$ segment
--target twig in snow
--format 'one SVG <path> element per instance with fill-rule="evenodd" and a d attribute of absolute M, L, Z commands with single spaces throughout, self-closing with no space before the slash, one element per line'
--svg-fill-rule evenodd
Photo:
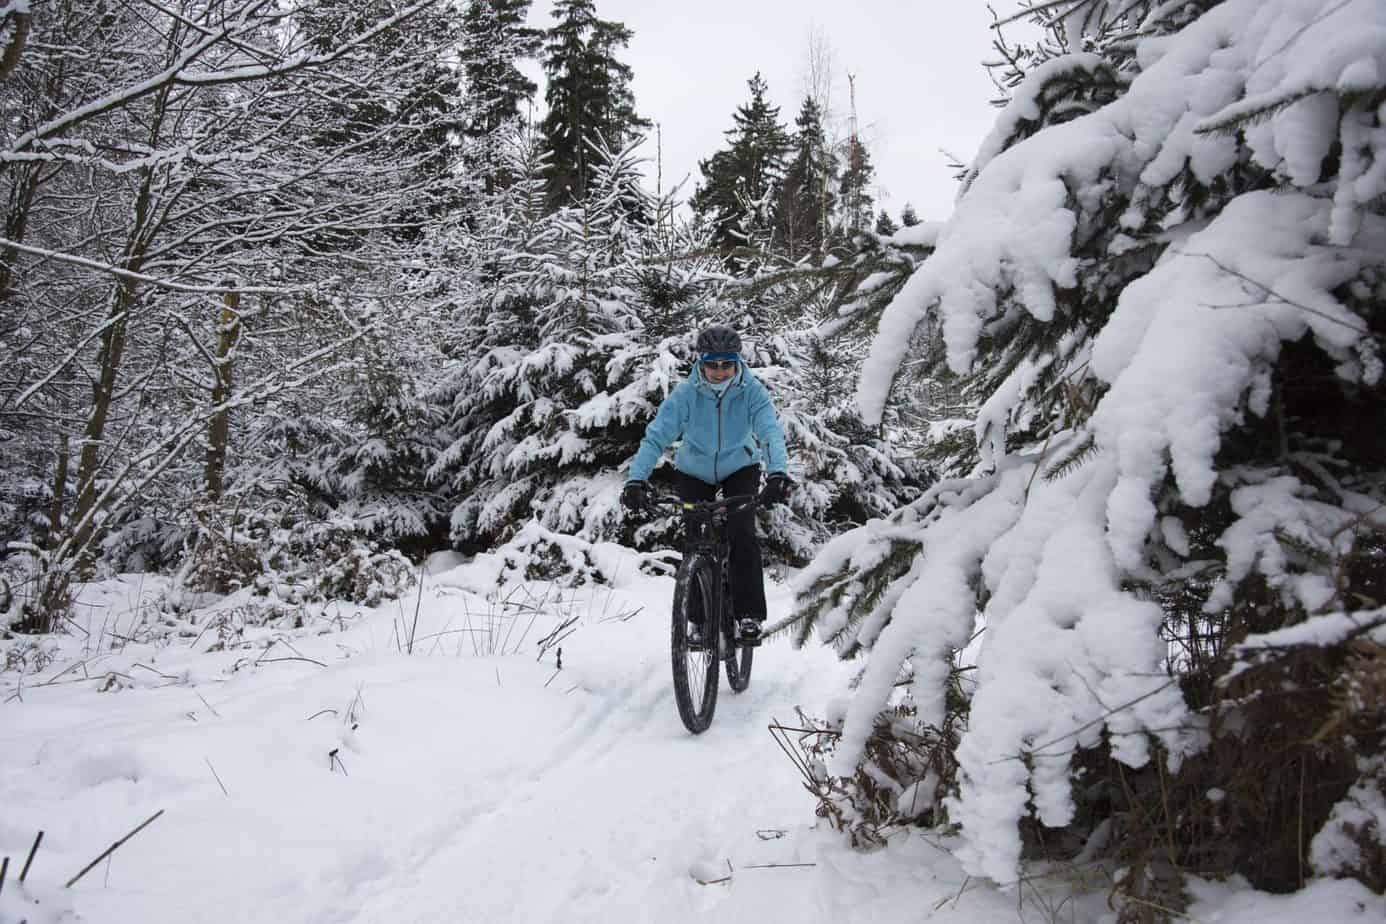
<path fill-rule="evenodd" d="M 424 580 L 424 573 L 421 568 L 419 578 L 415 609 L 407 643 L 406 653 L 412 655 L 416 636 L 421 603 Z"/>
<path fill-rule="evenodd" d="M 88 872 L 104 859 L 111 855 L 117 849 L 163 814 L 165 810 L 161 809 L 123 837 L 119 839 L 92 861 L 65 884 L 65 888 L 70 888 Z"/>
<path fill-rule="evenodd" d="M 44 833 L 41 829 L 37 834 L 36 838 L 29 852 L 19 877 L 19 882 L 24 883 L 37 850 L 41 843 L 44 835 Z"/>
<path fill-rule="evenodd" d="M 284 657 L 269 659 L 257 659 L 256 664 L 263 663 L 272 663 L 283 662 L 300 661 L 312 663 L 320 667 L 327 668 L 326 664 L 311 658 L 303 657 L 286 656 Z"/>
<path fill-rule="evenodd" d="M 339 755 L 339 748 L 333 748 L 329 753 L 329 769 L 335 771 L 336 767 L 340 766 L 344 776 L 349 776 L 344 764 Z"/>
<path fill-rule="evenodd" d="M 8 869 L 9 863 L 9 857 L 7 856 L 0 859 L 0 894 L 3 894 L 3 890 Z"/>
<path fill-rule="evenodd" d="M 558 674 L 561 670 L 557 669 L 551 675 L 548 679 L 543 686 L 546 688 Z"/>
<path fill-rule="evenodd" d="M 816 867 L 817 863 L 810 862 L 806 863 L 777 863 L 749 865 L 742 868 L 751 869 L 766 869 L 787 868 L 810 867 Z"/>
<path fill-rule="evenodd" d="M 336 709 L 325 708 L 311 715 L 304 720 L 309 721 L 323 714 L 330 713 L 335 716 L 338 714 Z"/>
<path fill-rule="evenodd" d="M 940 910 L 946 904 L 951 902 L 955 908 L 957 903 L 965 892 L 968 886 L 972 882 L 972 878 L 969 874 L 963 881 L 957 893 L 951 899 L 946 896 L 937 903 L 934 908 L 935 911 Z"/>
<path fill-rule="evenodd" d="M 537 641 L 538 652 L 536 660 L 541 660 L 549 649 L 558 645 L 576 630 L 577 616 L 569 616 L 563 620 L 548 634 Z"/>
<path fill-rule="evenodd" d="M 40 682 L 37 686 L 46 686 L 54 683 L 60 678 L 69 672 L 79 667 L 83 668 L 84 674 L 83 679 L 89 679 L 89 675 L 85 672 L 87 661 L 83 659 L 70 664 L 52 677 L 45 681 Z"/>
<path fill-rule="evenodd" d="M 733 879 L 734 874 L 734 870 L 729 859 L 726 862 L 728 869 L 728 875 L 717 879 L 704 880 L 695 877 L 695 881 L 699 884 L 704 886 L 729 882 Z"/>
<path fill-rule="evenodd" d="M 220 715 L 217 711 L 198 691 L 194 690 L 195 694 L 204 703 L 214 716 L 220 718 Z"/>
<path fill-rule="evenodd" d="M 349 705 L 344 723 L 348 725 L 354 730 L 359 724 L 359 718 L 364 712 L 364 702 L 362 694 L 363 688 L 363 684 L 359 684 L 357 688 L 355 696 Z"/>
<path fill-rule="evenodd" d="M 217 782 L 222 789 L 225 796 L 229 797 L 229 792 L 214 767 L 210 762 L 210 760 L 204 757 L 204 760 L 207 764 Z"/>

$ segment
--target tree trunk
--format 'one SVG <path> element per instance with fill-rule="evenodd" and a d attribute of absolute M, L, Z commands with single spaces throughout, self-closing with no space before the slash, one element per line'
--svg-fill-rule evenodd
<path fill-rule="evenodd" d="M 91 539 L 94 525 L 93 518 L 89 517 L 98 495 L 97 477 L 102 463 L 105 429 L 109 416 L 124 353 L 130 311 L 137 296 L 132 282 L 121 281 L 117 286 L 108 317 L 109 325 L 102 334 L 98 356 L 98 376 L 93 388 L 92 402 L 83 431 L 78 465 L 76 497 L 70 522 L 78 529 L 72 537 L 70 548 L 80 556 L 85 557 L 84 548 Z"/>
<path fill-rule="evenodd" d="M 225 302 L 220 314 L 214 372 L 216 378 L 212 394 L 212 407 L 220 406 L 228 397 L 232 388 L 232 354 L 240 333 L 240 320 L 239 316 L 240 292 L 226 292 L 224 298 Z M 220 499 L 223 489 L 223 479 L 229 433 L 229 412 L 223 409 L 215 412 L 210 421 L 204 473 L 205 491 L 208 500 Z"/>
<path fill-rule="evenodd" d="M 54 538 L 61 530 L 65 494 L 70 465 L 70 437 L 64 432 L 59 439 L 57 465 L 53 485 L 53 496 L 49 516 L 48 540 L 51 548 Z"/>

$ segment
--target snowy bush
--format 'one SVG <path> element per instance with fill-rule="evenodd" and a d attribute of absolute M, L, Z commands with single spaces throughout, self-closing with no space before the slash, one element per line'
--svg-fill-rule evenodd
<path fill-rule="evenodd" d="M 941 726 L 920 726 L 914 706 L 904 703 L 878 713 L 854 772 L 846 777 L 828 770 L 841 739 L 841 720 L 819 723 L 799 712 L 802 727 L 771 726 L 782 746 L 794 758 L 807 788 L 818 801 L 817 813 L 839 831 L 846 833 L 854 846 L 883 846 L 891 832 L 907 825 L 935 825 L 943 823 L 942 800 L 957 773 L 956 750 L 959 733 L 966 723 L 967 702 L 955 673 L 949 710 Z"/>
<path fill-rule="evenodd" d="M 1263 888 L 1294 888 L 1302 879 L 1308 842 L 1358 778 L 1356 755 L 1381 753 L 1378 704 L 1354 700 L 1350 743 L 1319 734 L 1352 656 L 1345 635 L 1243 668 L 1235 643 L 1334 614 L 1359 626 L 1382 601 L 1386 511 L 1386 409 L 1381 352 L 1386 291 L 1386 8 L 1369 0 L 1227 0 L 1221 3 L 1047 4 L 1041 14 L 1076 55 L 1047 62 L 1018 84 L 935 247 L 884 310 L 857 392 L 867 424 L 881 421 L 902 367 L 937 337 L 949 370 L 977 394 L 975 470 L 935 485 L 919 500 L 830 543 L 798 581 L 800 633 L 813 627 L 844 655 L 869 654 L 827 771 L 852 779 L 883 711 L 908 709 L 920 732 L 944 727 L 948 682 L 965 648 L 976 661 L 975 685 L 943 808 L 963 837 L 958 853 L 970 873 L 1013 884 L 1027 847 L 1120 858 L 1126 869 L 1119 888 L 1134 908 L 1178 901 L 1177 868 L 1242 872 Z M 1080 37 L 1066 11 L 1093 10 Z"/>
<path fill-rule="evenodd" d="M 375 542 L 358 534 L 354 520 L 340 518 L 327 520 L 305 519 L 281 526 L 277 519 L 248 515 L 233 523 L 207 516 L 183 568 L 183 585 L 190 590 L 226 594 L 243 587 L 253 587 L 256 592 L 291 604 L 337 600 L 370 606 L 398 596 L 414 582 L 413 566 L 396 549 L 381 549 Z"/>

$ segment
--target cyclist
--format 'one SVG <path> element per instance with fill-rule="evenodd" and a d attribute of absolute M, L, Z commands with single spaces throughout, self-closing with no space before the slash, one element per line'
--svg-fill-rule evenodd
<path fill-rule="evenodd" d="M 735 329 L 719 324 L 704 329 L 696 340 L 699 360 L 687 379 L 671 390 L 648 426 L 633 462 L 620 500 L 631 511 L 644 510 L 651 498 L 650 476 L 663 451 L 680 436 L 683 440 L 675 458 L 678 497 L 686 501 L 712 500 L 720 487 L 725 496 L 755 493 L 760 483 L 761 467 L 757 459 L 757 441 L 766 458 L 767 478 L 759 499 L 763 504 L 786 503 L 795 485 L 788 474 L 784 435 L 768 392 L 741 359 L 741 340 Z M 755 532 L 753 508 L 748 506 L 728 519 L 731 590 L 738 609 L 737 630 L 744 642 L 758 643 L 766 608 L 761 552 Z M 700 635 L 703 627 L 697 625 L 689 630 Z"/>

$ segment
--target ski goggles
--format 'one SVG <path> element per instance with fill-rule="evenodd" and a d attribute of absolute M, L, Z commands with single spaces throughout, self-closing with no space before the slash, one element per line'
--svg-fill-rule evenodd
<path fill-rule="evenodd" d="M 701 362 L 704 368 L 713 371 L 721 371 L 735 369 L 738 364 L 737 354 L 731 353 L 710 353 L 702 355 Z"/>

